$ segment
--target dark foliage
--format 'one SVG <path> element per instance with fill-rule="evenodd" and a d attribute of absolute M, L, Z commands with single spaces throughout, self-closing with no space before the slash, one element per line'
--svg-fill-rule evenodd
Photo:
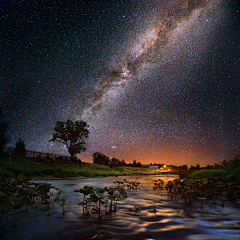
<path fill-rule="evenodd" d="M 93 158 L 93 163 L 96 163 L 102 165 L 109 165 L 110 161 L 109 157 L 108 157 L 100 152 L 96 152 L 92 154 Z"/>
<path fill-rule="evenodd" d="M 1 108 L 0 110 L 0 155 L 3 151 L 4 147 L 9 141 L 9 137 L 7 136 L 7 132 L 9 128 L 9 126 L 7 122 L 3 120 L 3 116 Z"/>
<path fill-rule="evenodd" d="M 86 149 L 84 145 L 87 143 L 85 141 L 88 137 L 90 132 L 88 128 L 90 127 L 88 126 L 86 122 L 82 121 L 78 121 L 74 122 L 70 120 L 65 121 L 67 122 L 57 121 L 57 122 L 54 128 L 55 133 L 53 134 L 53 138 L 49 141 L 58 142 L 65 145 L 66 145 L 67 149 L 71 156 L 71 159 L 74 159 L 75 154 L 80 153 L 86 151 Z"/>
<path fill-rule="evenodd" d="M 19 139 L 16 143 L 15 148 L 16 153 L 22 155 L 22 156 L 26 156 L 26 147 L 24 142 L 20 137 Z"/>

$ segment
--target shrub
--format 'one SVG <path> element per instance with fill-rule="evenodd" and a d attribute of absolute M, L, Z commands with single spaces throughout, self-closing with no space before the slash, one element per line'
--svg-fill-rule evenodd
<path fill-rule="evenodd" d="M 51 168 L 45 168 L 41 170 L 42 174 L 45 175 L 55 175 L 53 174 L 57 171 L 55 169 Z"/>
<path fill-rule="evenodd" d="M 15 176 L 13 172 L 11 171 L 4 171 L 2 174 L 3 177 L 9 177 L 13 178 Z"/>
<path fill-rule="evenodd" d="M 32 171 L 30 170 L 25 170 L 23 173 L 24 176 L 28 177 L 32 177 L 33 175 Z"/>
<path fill-rule="evenodd" d="M 65 171 L 61 168 L 57 168 L 54 174 L 54 176 L 63 178 L 65 175 Z M 56 174 L 57 174 L 57 175 L 56 176 Z"/>
<path fill-rule="evenodd" d="M 61 173 L 57 172 L 55 172 L 54 175 L 54 177 L 61 178 L 63 178 L 63 175 Z"/>
<path fill-rule="evenodd" d="M 82 175 L 86 177 L 94 178 L 95 174 L 90 172 L 85 171 Z"/>
<path fill-rule="evenodd" d="M 113 167 L 112 169 L 115 171 L 123 172 L 125 170 L 123 168 L 119 167 Z"/>
<path fill-rule="evenodd" d="M 77 177 L 78 175 L 76 171 L 72 170 L 69 170 L 65 171 L 65 176 L 68 177 Z"/>
<path fill-rule="evenodd" d="M 56 170 L 57 172 L 63 174 L 64 172 L 65 171 L 61 168 L 59 166 Z"/>
<path fill-rule="evenodd" d="M 83 176 L 84 170 L 80 170 L 79 172 L 78 170 L 78 175 Z"/>
<path fill-rule="evenodd" d="M 233 169 L 232 169 L 229 171 L 227 173 L 226 179 L 233 181 L 240 182 L 240 174 L 239 176 L 240 170 L 240 165 L 238 166 L 237 166 Z"/>
<path fill-rule="evenodd" d="M 33 169 L 32 171 L 32 175 L 35 176 L 41 176 L 42 175 L 42 171 L 38 169 Z"/>

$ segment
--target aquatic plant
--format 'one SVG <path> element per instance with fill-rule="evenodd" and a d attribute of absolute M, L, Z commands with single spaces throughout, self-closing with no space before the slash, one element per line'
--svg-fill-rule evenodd
<path fill-rule="evenodd" d="M 35 210 L 34 219 L 36 216 L 36 210 L 41 206 L 38 204 L 34 204 Z"/>
<path fill-rule="evenodd" d="M 19 205 L 20 207 L 21 199 L 17 198 L 13 198 L 12 201 L 12 203 L 14 211 L 13 215 L 15 215 L 15 211 L 17 207 L 18 209 Z"/>
<path fill-rule="evenodd" d="M 42 202 L 45 203 L 48 205 L 48 217 L 49 215 L 49 208 L 52 202 L 48 199 L 46 199 Z"/>
<path fill-rule="evenodd" d="M 62 198 L 62 202 L 58 205 L 61 206 L 63 207 L 63 215 L 64 213 L 64 207 L 66 203 L 66 199 Z"/>
<path fill-rule="evenodd" d="M 36 186 L 35 188 L 39 195 L 40 195 L 41 199 L 45 200 L 46 199 L 50 199 L 50 196 L 48 195 L 50 187 L 51 188 L 52 188 L 52 184 L 51 183 L 43 182 L 45 183 L 40 183 L 34 186 Z"/>
<path fill-rule="evenodd" d="M 0 191 L 0 196 L 1 202 L 2 200 L 5 204 L 7 212 L 6 220 L 7 222 L 9 211 L 12 207 L 13 209 L 12 204 L 12 197 L 10 196 L 8 196 L 4 193 Z"/>
<path fill-rule="evenodd" d="M 116 189 L 117 188 L 109 188 L 105 187 L 104 190 L 107 192 L 109 200 L 110 200 L 109 207 L 109 213 L 113 211 L 112 208 L 113 201 L 115 200 L 117 196 L 114 192 Z M 114 211 L 116 211 L 116 207 L 115 206 Z"/>
<path fill-rule="evenodd" d="M 77 189 L 73 191 L 83 193 L 84 197 L 82 201 L 78 202 L 78 206 L 83 206 L 83 214 L 98 213 L 98 218 L 101 218 L 101 212 L 102 206 L 106 206 L 106 210 L 105 213 L 110 213 L 117 210 L 116 209 L 117 201 L 124 199 L 128 196 L 127 195 L 125 191 L 122 187 L 108 188 L 109 187 L 100 188 L 95 188 L 95 189 L 91 186 L 85 186 L 81 189 Z M 108 206 L 108 202 L 109 204 L 109 209 Z"/>
<path fill-rule="evenodd" d="M 100 220 L 101 216 L 101 204 L 105 204 L 107 202 L 103 200 L 105 199 L 103 198 L 107 197 L 104 195 L 105 190 L 101 188 L 97 188 L 95 189 L 90 194 L 90 199 L 89 197 L 88 202 L 92 202 L 97 204 L 97 208 L 93 208 L 93 212 L 96 211 L 98 212 L 98 217 Z"/>
<path fill-rule="evenodd" d="M 140 207 L 135 205 L 134 207 L 128 209 L 131 211 L 138 212 L 142 209 Z"/>
<path fill-rule="evenodd" d="M 216 204 L 216 200 L 219 199 L 221 202 L 222 207 L 224 207 L 224 203 L 227 198 L 231 201 L 237 201 L 240 197 L 240 187 L 238 183 L 232 182 L 226 182 L 223 178 L 219 177 L 208 177 L 210 178 L 194 179 L 177 179 L 170 181 L 165 185 L 165 189 L 166 189 L 170 200 L 174 200 L 173 199 L 175 195 L 175 201 L 180 195 L 183 200 L 189 204 L 191 204 L 197 200 L 201 202 L 201 206 L 203 209 L 203 204 L 205 200 L 210 199 L 212 204 Z M 153 189 L 162 189 L 160 186 L 159 188 L 157 180 L 154 184 Z"/>
<path fill-rule="evenodd" d="M 40 195 L 34 191 L 33 190 L 30 194 L 30 195 L 32 202 L 33 203 L 34 203 L 34 199 L 38 197 L 40 197 Z"/>
<path fill-rule="evenodd" d="M 84 210 L 85 208 L 87 212 L 85 213 L 88 214 L 89 214 L 88 207 L 88 199 L 87 201 L 86 196 L 92 193 L 94 189 L 92 186 L 84 186 L 83 188 L 74 190 L 74 192 L 79 192 L 83 194 L 84 196 L 84 197 L 83 201 L 79 202 L 78 204 L 79 206 L 83 206 L 83 214 L 85 214 Z"/>
<path fill-rule="evenodd" d="M 8 220 L 9 210 L 13 208 L 13 206 L 12 205 L 8 205 L 7 203 L 6 208 L 7 206 L 7 211 L 6 222 Z"/>
<path fill-rule="evenodd" d="M 27 194 L 27 198 L 26 196 L 27 200 L 27 206 L 26 210 L 28 210 L 28 208 L 30 200 L 30 192 L 33 190 L 30 188 L 23 188 L 23 189 Z"/>
<path fill-rule="evenodd" d="M 50 196 L 50 201 L 52 196 L 52 200 L 54 200 L 55 194 L 50 188 L 49 190 Z"/>
<path fill-rule="evenodd" d="M 88 200 L 87 199 L 83 199 L 83 201 L 78 202 L 78 206 L 83 206 L 83 216 L 85 214 L 89 214 L 88 207 L 87 209 Z M 86 209 L 87 212 L 85 213 L 84 209 Z"/>
<path fill-rule="evenodd" d="M 203 204 L 206 199 L 207 198 L 201 197 L 198 198 L 198 200 L 201 202 L 201 206 L 203 210 Z"/>
<path fill-rule="evenodd" d="M 138 185 L 140 185 L 140 182 L 136 182 L 135 181 L 131 182 L 131 183 L 133 187 L 133 190 L 134 188 L 136 192 L 138 189 Z"/>
<path fill-rule="evenodd" d="M 59 199 L 60 194 L 64 191 L 59 189 L 60 188 L 55 188 L 58 192 L 57 191 L 57 196 L 54 201 L 54 202 Z"/>
<path fill-rule="evenodd" d="M 155 190 L 156 189 L 163 190 L 164 188 L 165 182 L 161 179 L 157 179 L 159 180 L 155 180 L 153 188 Z"/>
<path fill-rule="evenodd" d="M 117 181 L 117 180 L 114 182 L 113 183 L 124 189 L 126 189 L 130 191 L 137 191 L 138 189 L 138 185 L 140 185 L 140 182 L 131 181 L 131 182 L 126 180 L 125 178 L 123 181 Z"/>
<path fill-rule="evenodd" d="M 39 201 L 48 204 L 48 216 L 49 214 L 49 209 L 50 203 L 52 203 L 49 199 L 51 195 L 52 197 L 51 190 L 53 194 L 54 193 L 51 189 L 56 188 L 50 183 L 45 182 L 43 183 L 35 183 L 29 182 L 27 178 L 22 175 L 17 176 L 19 177 L 1 177 L 0 186 L 0 200 L 3 204 L 1 215 L 1 219 L 6 213 L 6 218 L 8 220 L 9 210 L 13 208 L 14 210 L 13 215 L 15 215 L 15 211 L 22 203 L 26 205 L 26 210 L 28 210 L 29 205 L 32 204 L 35 208 L 39 205 L 34 205 L 34 202 Z M 58 197 L 62 191 L 58 189 Z M 48 194 L 50 191 L 50 196 Z"/>

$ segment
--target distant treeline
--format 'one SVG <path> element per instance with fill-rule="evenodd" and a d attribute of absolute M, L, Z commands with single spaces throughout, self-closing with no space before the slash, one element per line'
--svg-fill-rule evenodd
<path fill-rule="evenodd" d="M 57 163 L 72 162 L 85 163 L 76 157 L 72 158 L 69 156 L 50 153 L 41 152 L 37 151 L 31 151 L 24 148 L 19 151 L 19 149 L 13 147 L 9 147 L 5 149 L 7 150 L 6 151 L 11 154 L 15 154 L 23 156 L 27 158 L 31 158 L 42 162 L 50 163 L 59 162 Z M 132 163 L 127 164 L 123 159 L 121 160 L 114 158 L 111 159 L 105 155 L 99 152 L 95 152 L 94 154 L 93 152 L 93 163 L 95 164 L 106 165 L 112 167 L 120 166 L 124 166 L 141 167 L 141 162 L 137 162 L 135 159 Z"/>
<path fill-rule="evenodd" d="M 71 160 L 70 156 L 55 154 L 51 153 L 47 153 L 36 151 L 25 150 L 23 155 L 28 158 L 33 158 L 41 160 L 42 159 L 50 160 L 63 161 L 69 161 Z M 6 149 L 8 150 L 6 151 L 12 152 L 12 153 L 16 152 L 16 148 L 10 147 Z M 74 161 L 81 161 L 80 159 L 74 158 Z"/>

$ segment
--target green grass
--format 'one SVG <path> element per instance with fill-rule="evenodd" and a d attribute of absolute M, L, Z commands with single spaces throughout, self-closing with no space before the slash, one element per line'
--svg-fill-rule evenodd
<path fill-rule="evenodd" d="M 147 171 L 149 170 L 145 168 L 133 167 L 116 167 L 110 168 L 109 166 L 88 164 L 80 164 L 77 162 L 65 162 L 51 161 L 43 159 L 39 162 L 37 159 L 31 158 L 26 158 L 22 156 L 18 156 L 14 154 L 8 154 L 6 153 L 0 157 L 0 175 L 17 175 L 21 174 L 28 177 L 44 176 L 49 175 L 53 176 L 57 178 L 74 178 L 79 176 L 90 177 L 95 177 L 102 176 L 106 177 L 109 176 L 124 176 L 138 174 L 153 174 Z"/>
<path fill-rule="evenodd" d="M 231 162 L 223 166 L 222 169 L 225 171 L 226 175 L 226 179 L 229 180 L 233 181 L 240 182 L 240 161 L 234 161 L 232 162 Z"/>
<path fill-rule="evenodd" d="M 205 177 L 222 177 L 226 179 L 228 182 L 228 180 L 231 181 L 240 182 L 240 159 L 237 159 L 237 160 L 230 162 L 224 165 L 214 169 L 206 169 L 194 171 L 191 175 L 191 177 L 196 177 L 200 178 Z"/>
<path fill-rule="evenodd" d="M 205 178 L 212 177 L 225 177 L 226 175 L 225 171 L 224 170 L 212 169 L 205 169 L 201 170 L 198 170 L 193 172 L 190 176 L 194 178 L 200 178 L 207 177 Z"/>
<path fill-rule="evenodd" d="M 145 167 L 135 167 L 123 166 L 110 168 L 109 166 L 88 164 L 80 164 L 77 162 L 63 162 L 44 160 L 39 161 L 33 158 L 26 158 L 22 156 L 18 156 L 14 154 L 5 153 L 0 156 L 0 175 L 17 175 L 22 174 L 28 177 L 43 176 L 50 175 L 59 178 L 74 178 L 79 176 L 90 177 L 96 177 L 101 176 L 105 177 L 110 176 L 116 176 L 139 175 L 157 175 L 162 173 L 158 171 L 152 171 Z M 206 177 L 222 177 L 226 179 L 226 180 L 240 182 L 240 160 L 238 157 L 235 161 L 229 162 L 225 165 L 215 169 L 204 169 L 192 172 L 177 172 L 180 176 L 185 177 L 199 177 L 197 178 Z"/>

